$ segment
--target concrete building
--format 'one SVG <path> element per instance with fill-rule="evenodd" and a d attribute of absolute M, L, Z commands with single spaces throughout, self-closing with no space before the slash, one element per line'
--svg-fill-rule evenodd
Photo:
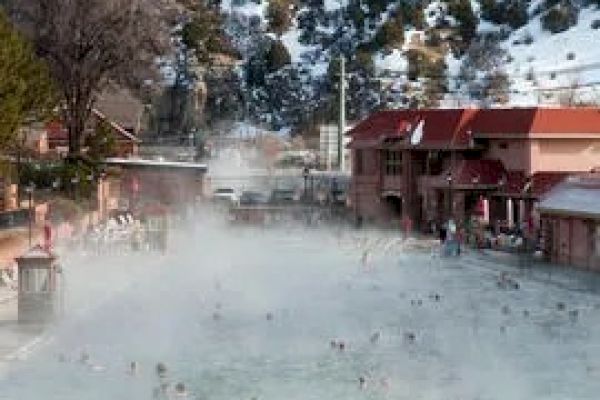
<path fill-rule="evenodd" d="M 339 134 L 338 129 L 338 125 L 332 124 L 328 125 L 323 125 L 319 126 L 319 163 L 321 168 L 327 170 L 335 170 L 339 169 L 338 152 Z M 347 147 L 351 140 L 350 136 L 345 136 L 343 139 L 343 146 L 342 151 L 344 158 L 343 171 L 348 173 L 351 169 L 351 151 Z"/>
<path fill-rule="evenodd" d="M 358 218 L 389 223 L 408 216 L 418 225 L 433 221 L 442 222 L 451 216 L 461 222 L 468 220 L 473 214 L 481 214 L 487 223 L 515 226 L 536 217 L 532 210 L 539 197 L 571 173 L 588 171 L 600 163 L 600 108 L 507 108 L 503 109 L 437 109 L 381 111 L 373 114 L 349 131 L 353 162 L 351 193 L 352 208 Z"/>
<path fill-rule="evenodd" d="M 192 204 L 204 196 L 207 165 L 197 163 L 148 160 L 139 159 L 109 158 L 104 161 L 105 165 L 119 170 L 120 177 L 117 188 L 112 187 L 106 190 L 112 193 L 118 193 L 120 204 L 116 205 L 120 209 L 136 210 L 147 204 L 153 204 L 158 203 L 164 206 L 171 206 L 175 207 Z M 105 212 L 110 212 L 111 206 L 107 206 Z"/>
<path fill-rule="evenodd" d="M 537 208 L 541 216 L 542 231 L 544 247 L 544 254 L 549 261 L 600 271 L 600 173 L 591 173 L 570 177 L 550 192 L 540 203 Z"/>

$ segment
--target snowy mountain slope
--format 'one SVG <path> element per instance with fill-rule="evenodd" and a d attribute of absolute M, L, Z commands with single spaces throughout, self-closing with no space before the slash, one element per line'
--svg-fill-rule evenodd
<path fill-rule="evenodd" d="M 267 47 L 280 42 L 287 50 L 289 61 L 280 65 L 277 71 L 265 70 L 263 83 L 247 83 L 245 90 L 251 94 L 253 110 L 263 122 L 272 123 L 277 120 L 277 126 L 295 126 L 309 120 L 326 109 L 335 97 L 336 87 L 329 72 L 341 53 L 348 60 L 349 98 L 349 118 L 360 118 L 376 108 L 414 106 L 496 105 L 499 101 L 514 105 L 555 104 L 569 102 L 600 102 L 600 41 L 600 6 L 590 3 L 582 5 L 576 0 L 517 0 L 526 4 L 525 19 L 519 28 L 511 20 L 496 24 L 484 16 L 483 1 L 494 2 L 502 15 L 504 3 L 493 0 L 440 0 L 408 3 L 394 0 L 221 0 L 221 10 L 229 16 L 229 22 L 245 27 L 235 30 L 237 37 L 233 40 L 249 58 L 259 50 L 256 37 L 264 38 Z M 475 22 L 472 43 L 494 35 L 503 62 L 494 64 L 491 71 L 482 70 L 480 64 L 465 75 L 465 66 L 469 61 L 469 46 L 456 41 L 456 32 L 469 32 L 463 15 L 465 7 L 470 8 Z M 550 10 L 566 3 L 579 14 L 574 25 L 559 33 L 552 33 L 542 27 L 542 18 Z M 284 31 L 277 34 L 271 30 L 270 2 L 282 2 L 289 6 L 289 21 Z M 500 77 L 499 89 L 485 83 Z M 274 84 L 280 93 L 271 96 Z M 496 96 L 484 99 L 490 92 Z M 478 87 L 472 81 L 482 81 Z M 239 73 L 245 73 L 243 64 Z M 507 87 L 501 87 L 503 78 Z"/>
<path fill-rule="evenodd" d="M 564 32 L 553 34 L 543 30 L 540 23 L 540 18 L 536 17 L 522 28 L 512 33 L 508 40 L 503 43 L 513 59 L 507 66 L 507 70 L 513 81 L 512 88 L 520 93 L 514 93 L 511 98 L 512 103 L 518 105 L 530 105 L 540 103 L 551 103 L 557 101 L 556 97 L 566 91 L 558 89 L 578 85 L 585 86 L 600 82 L 600 30 L 591 28 L 593 20 L 600 19 L 600 10 L 590 7 L 581 10 L 579 15 L 578 24 Z M 578 94 L 583 102 L 599 101 L 600 86 L 589 87 L 578 89 Z M 528 36 L 534 40 L 530 45 L 523 44 L 515 46 L 514 42 Z"/>

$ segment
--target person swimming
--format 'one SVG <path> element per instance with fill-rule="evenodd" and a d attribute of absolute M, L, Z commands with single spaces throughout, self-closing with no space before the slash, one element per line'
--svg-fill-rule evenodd
<path fill-rule="evenodd" d="M 373 344 L 377 343 L 379 341 L 381 337 L 381 333 L 378 331 L 377 331 L 373 333 L 370 338 L 370 342 Z"/>
<path fill-rule="evenodd" d="M 167 372 L 167 368 L 165 364 L 161 362 L 158 362 L 156 366 L 156 371 L 157 375 L 161 378 L 163 378 L 166 376 Z"/>
<path fill-rule="evenodd" d="M 129 371 L 128 371 L 130 375 L 137 375 L 139 369 L 139 365 L 138 362 L 134 361 L 131 361 L 129 367 Z"/>
<path fill-rule="evenodd" d="M 184 383 L 180 382 L 175 385 L 175 393 L 176 397 L 187 397 L 187 392 Z"/>
<path fill-rule="evenodd" d="M 359 383 L 359 388 L 362 389 L 366 389 L 367 385 L 367 381 L 365 377 L 361 375 L 358 379 Z"/>

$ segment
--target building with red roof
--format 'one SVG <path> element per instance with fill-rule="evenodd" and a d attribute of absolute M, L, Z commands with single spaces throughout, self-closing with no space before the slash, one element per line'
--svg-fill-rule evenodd
<path fill-rule="evenodd" d="M 358 124 L 348 132 L 353 162 L 351 200 L 356 216 L 366 220 L 399 221 L 404 217 L 411 217 L 417 224 L 429 221 L 443 221 L 450 216 L 465 221 L 484 201 L 487 221 L 505 221 L 510 227 L 530 218 L 535 201 L 571 173 L 586 172 L 600 164 L 600 108 L 499 108 L 495 109 L 442 109 L 392 110 L 376 112 Z"/>
<path fill-rule="evenodd" d="M 139 145 L 141 141 L 136 135 L 108 117 L 103 113 L 97 109 L 93 109 L 91 118 L 88 124 L 88 130 L 92 132 L 99 123 L 106 123 L 110 127 L 110 131 L 116 140 L 116 147 L 114 156 L 118 156 L 123 157 L 137 154 Z M 46 123 L 46 135 L 48 143 L 48 149 L 53 150 L 64 155 L 68 150 L 68 132 L 66 127 L 61 120 L 53 120 Z"/>

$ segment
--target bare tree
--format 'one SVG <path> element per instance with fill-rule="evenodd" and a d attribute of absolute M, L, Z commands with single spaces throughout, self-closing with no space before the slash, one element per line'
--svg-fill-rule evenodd
<path fill-rule="evenodd" d="M 98 95 L 111 84 L 135 86 L 148 79 L 150 71 L 156 66 L 156 56 L 168 49 L 169 25 L 163 17 L 173 10 L 168 0 L 14 0 L 10 4 L 13 18 L 33 42 L 37 53 L 46 60 L 62 96 L 62 113 L 69 135 L 69 153 L 71 157 L 79 158 L 84 137 L 86 124 Z"/>

